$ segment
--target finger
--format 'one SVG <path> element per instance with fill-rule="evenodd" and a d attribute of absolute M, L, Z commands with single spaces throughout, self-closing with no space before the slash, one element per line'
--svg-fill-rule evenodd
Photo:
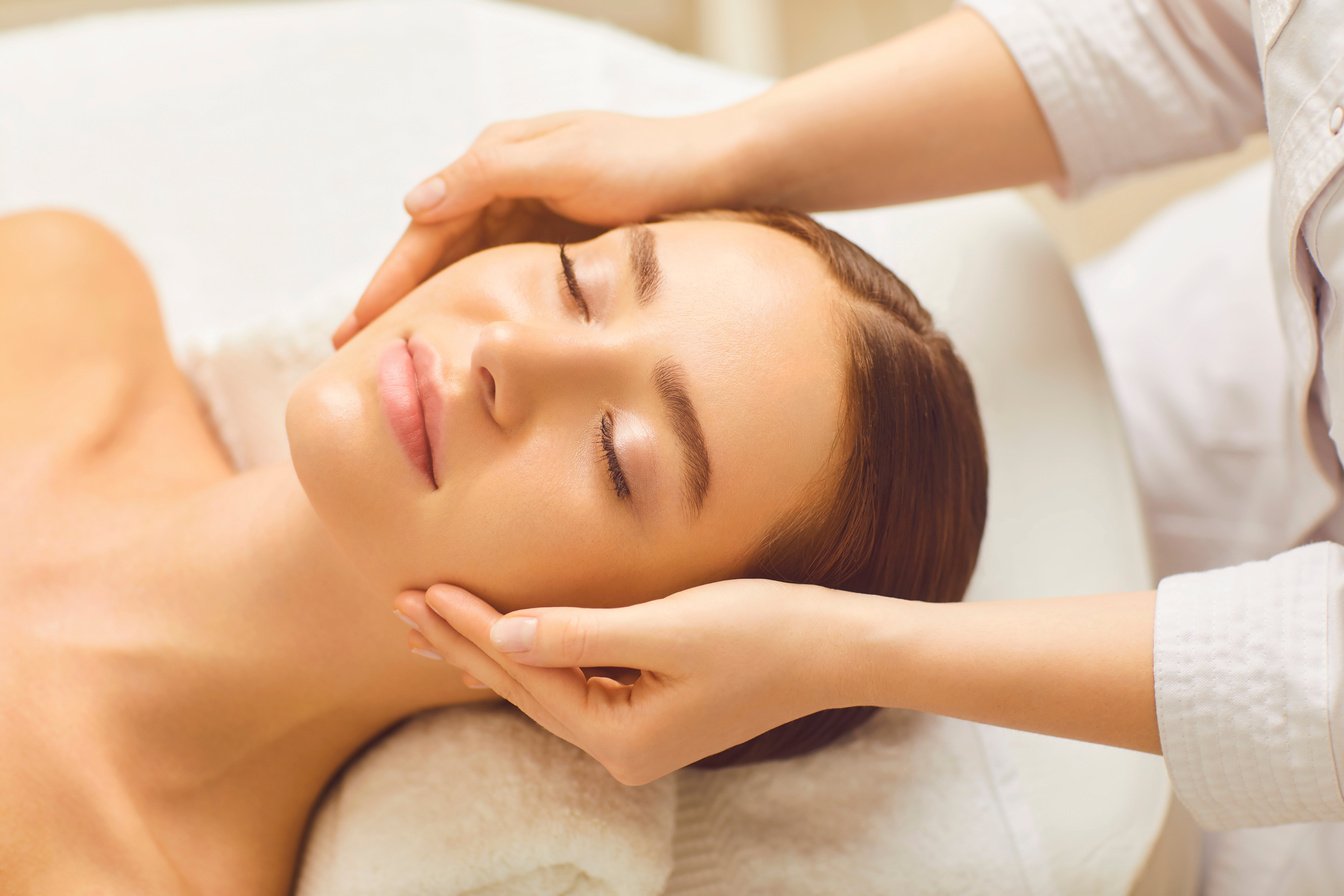
<path fill-rule="evenodd" d="M 380 315 L 434 273 L 475 250 L 474 240 L 469 238 L 476 219 L 462 217 L 434 225 L 411 224 L 378 269 L 358 301 L 354 310 L 333 337 L 333 346 L 338 349 L 357 332 Z"/>
<path fill-rule="evenodd" d="M 477 137 L 464 155 L 474 152 L 478 154 L 486 147 L 492 148 L 541 137 L 562 126 L 572 118 L 572 113 L 556 113 L 538 118 L 497 121 L 487 126 Z M 427 178 L 407 193 L 403 201 L 406 211 L 414 217 L 424 216 L 425 221 L 441 220 L 448 212 L 437 208 L 447 195 L 448 186 L 459 172 L 450 165 Z M 475 192 L 476 201 L 482 206 L 490 201 L 490 196 Z M 456 201 L 470 205 L 470 201 L 464 196 L 458 196 Z M 455 162 L 459 170 L 464 166 Z"/>
<path fill-rule="evenodd" d="M 423 658 L 433 661 L 443 661 L 444 657 L 434 649 L 434 645 L 417 631 L 413 631 L 408 634 L 408 643 L 412 653 Z"/>
<path fill-rule="evenodd" d="M 427 607 L 420 592 L 403 592 L 395 601 L 396 609 L 413 623 L 416 630 L 409 635 L 413 647 L 421 637 L 444 659 L 493 690 L 553 733 L 588 751 L 598 739 L 591 733 L 597 728 L 590 713 L 586 682 L 581 673 L 573 669 L 535 669 L 509 664 L 506 658 L 495 656 L 479 648 L 456 631 Z"/>
<path fill-rule="evenodd" d="M 543 704 L 536 699 L 498 664 L 464 638 L 435 631 L 433 642 L 419 630 L 408 632 L 408 646 L 413 653 L 431 660 L 438 658 L 464 671 L 463 680 L 470 679 L 514 705 L 547 730 L 573 743 L 577 743 L 572 727 L 565 724 Z M 435 615 L 426 608 L 424 612 L 429 616 Z"/>
<path fill-rule="evenodd" d="M 644 783 L 677 767 L 673 764 L 652 775 L 631 757 L 646 756 L 651 731 L 685 730 L 665 683 L 647 673 L 628 686 L 606 677 L 592 677 L 579 686 L 584 674 L 577 669 L 539 669 L 513 663 L 509 657 L 480 647 L 454 630 L 425 603 L 429 593 L 413 592 L 413 602 L 397 602 L 420 621 L 434 644 L 452 663 L 461 663 L 467 674 L 479 679 L 551 732 L 589 753 L 620 781 L 629 784 Z M 435 585 L 430 591 L 454 591 L 482 604 L 486 621 L 500 618 L 498 613 L 463 590 Z M 552 691 L 549 685 L 558 683 L 560 674 L 567 676 L 563 687 Z M 488 653 L 490 662 L 478 663 Z M 441 637 L 447 630 L 452 637 Z"/>
<path fill-rule="evenodd" d="M 482 143 L 520 141 L 541 137 L 581 117 L 583 113 L 572 111 L 561 111 L 524 119 L 506 120 L 492 123 L 485 128 L 474 143 Z"/>
<path fill-rule="evenodd" d="M 677 657 L 672 645 L 675 637 L 666 620 L 659 620 L 657 602 L 613 609 L 546 607 L 520 611 L 501 617 L 493 608 L 465 590 L 445 585 L 434 585 L 426 592 L 425 602 L 451 626 L 482 649 L 497 651 L 516 663 L 547 667 L 619 667 L 666 673 Z"/>
<path fill-rule="evenodd" d="M 572 179 L 572 167 L 563 148 L 556 141 L 533 137 L 526 140 L 505 142 L 474 146 L 452 163 L 411 190 L 403 203 L 406 209 L 417 223 L 432 224 L 479 211 L 495 200 L 503 198 L 550 198 L 563 190 Z"/>
<path fill-rule="evenodd" d="M 597 677 L 606 678 L 622 685 L 629 685 L 637 681 L 641 674 L 639 670 L 617 667 L 603 666 L 605 667 L 583 667 L 582 672 L 590 679 Z"/>
<path fill-rule="evenodd" d="M 613 716 L 629 707 L 635 698 L 633 686 L 643 680 L 645 693 L 654 684 L 652 675 L 646 680 L 639 671 L 608 669 L 611 674 L 592 674 L 599 669 L 582 670 L 576 667 L 541 669 L 515 663 L 510 656 L 500 652 L 489 640 L 489 621 L 501 617 L 493 608 L 463 590 L 437 584 L 429 590 L 451 590 L 478 603 L 483 611 L 476 625 L 485 643 L 476 645 L 468 635 L 455 629 L 428 605 L 430 593 L 409 592 L 410 604 L 404 603 L 398 597 L 398 606 L 410 606 L 416 620 L 421 622 L 420 630 L 436 645 L 447 650 L 459 650 L 459 641 L 466 641 L 485 654 L 525 688 L 549 710 L 574 728 L 578 715 L 566 715 L 553 700 L 563 701 L 572 707 L 564 712 L 585 713 L 592 725 L 598 725 L 611 721 Z M 556 677 L 553 673 L 564 671 L 565 675 Z"/>

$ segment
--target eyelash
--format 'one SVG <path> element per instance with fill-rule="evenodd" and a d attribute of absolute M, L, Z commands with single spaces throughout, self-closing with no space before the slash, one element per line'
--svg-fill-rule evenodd
<path fill-rule="evenodd" d="M 561 265 L 562 278 L 565 288 L 573 302 L 578 308 L 586 322 L 591 320 L 589 308 L 579 289 L 572 262 L 565 251 L 565 244 L 559 244 L 559 254 Z"/>
<path fill-rule="evenodd" d="M 614 448 L 613 431 L 613 421 L 610 412 L 604 412 L 599 425 L 599 446 L 604 456 L 605 462 L 617 497 L 621 499 L 629 499 L 630 492 L 626 478 L 618 459 Z"/>
<path fill-rule="evenodd" d="M 613 422 L 610 412 L 604 412 L 598 428 L 598 443 L 616 494 L 619 499 L 628 499 L 630 495 L 628 484 L 614 447 Z M 561 265 L 562 279 L 565 290 L 586 321 L 591 320 L 589 308 L 579 288 L 571 259 L 567 255 L 564 244 L 560 244 L 558 248 Z"/>

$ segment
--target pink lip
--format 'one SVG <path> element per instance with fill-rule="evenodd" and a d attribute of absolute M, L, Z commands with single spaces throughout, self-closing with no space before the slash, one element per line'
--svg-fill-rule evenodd
<path fill-rule="evenodd" d="M 434 488 L 438 487 L 434 477 L 432 450 L 426 431 L 420 382 L 411 350 L 407 342 L 399 341 L 382 352 L 378 364 L 377 390 L 382 406 L 395 438 L 410 462 Z"/>
<path fill-rule="evenodd" d="M 436 488 L 440 479 L 443 451 L 445 403 L 442 367 L 438 353 L 430 343 L 418 335 L 413 335 L 408 339 L 407 347 L 412 357 L 418 388 L 430 457 L 431 476 Z"/>

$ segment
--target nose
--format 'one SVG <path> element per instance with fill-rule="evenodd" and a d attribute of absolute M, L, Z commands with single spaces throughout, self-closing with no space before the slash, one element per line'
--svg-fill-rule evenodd
<path fill-rule="evenodd" d="M 499 425 L 506 430 L 521 426 L 547 405 L 591 404 L 618 385 L 629 364 L 629 352 L 620 346 L 571 328 L 563 330 L 514 321 L 499 321 L 482 326 L 471 354 L 474 376 L 486 407 Z"/>

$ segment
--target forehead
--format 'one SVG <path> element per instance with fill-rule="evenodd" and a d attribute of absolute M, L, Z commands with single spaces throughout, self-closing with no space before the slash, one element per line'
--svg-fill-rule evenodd
<path fill-rule="evenodd" d="M 826 468 L 840 422 L 846 355 L 840 311 L 842 295 L 820 259 L 806 244 L 784 233 L 759 225 L 733 221 L 674 221 L 652 225 L 662 272 L 661 296 L 648 307 L 650 324 L 658 329 L 653 341 L 686 368 L 689 391 L 699 411 L 710 453 L 714 480 L 703 516 L 719 524 L 759 530 L 761 516 L 782 513 L 797 497 L 800 489 Z M 618 240 L 623 252 L 627 235 L 618 231 L 602 238 Z"/>
<path fill-rule="evenodd" d="M 708 378 L 762 364 L 759 373 L 775 372 L 779 379 L 789 365 L 800 365 L 806 373 L 818 374 L 838 361 L 839 321 L 839 292 L 820 259 L 806 244 L 782 232 L 756 224 L 715 220 L 667 222 L 651 225 L 662 274 L 659 298 L 649 306 L 661 329 L 683 354 L 678 359 L 692 371 Z M 628 235 L 624 229 L 603 237 L 616 240 L 623 261 Z"/>

